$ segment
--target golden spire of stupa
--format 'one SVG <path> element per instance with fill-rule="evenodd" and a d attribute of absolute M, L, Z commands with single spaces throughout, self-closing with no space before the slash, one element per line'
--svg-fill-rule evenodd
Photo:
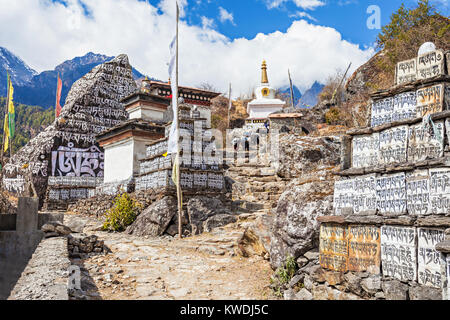
<path fill-rule="evenodd" d="M 262 79 L 261 83 L 263 84 L 267 84 L 269 83 L 267 73 L 267 65 L 265 60 L 263 60 L 262 65 Z"/>

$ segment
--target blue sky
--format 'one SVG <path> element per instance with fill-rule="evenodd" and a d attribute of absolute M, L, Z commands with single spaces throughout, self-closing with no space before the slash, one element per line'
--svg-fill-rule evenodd
<path fill-rule="evenodd" d="M 269 80 L 274 87 L 283 87 L 288 85 L 287 71 L 289 67 L 295 85 L 303 92 L 316 81 L 323 83 L 338 70 L 344 70 L 351 61 L 353 71 L 372 57 L 375 52 L 374 43 L 380 30 L 367 28 L 367 21 L 370 15 L 366 12 L 369 6 L 376 5 L 380 8 L 381 25 L 386 24 L 402 2 L 397 0 L 178 0 L 183 14 L 180 25 L 180 84 L 196 86 L 206 83 L 225 93 L 231 81 L 236 95 L 248 95 L 259 82 L 261 61 L 265 59 L 268 64 Z M 22 0 L 18 1 L 0 0 L 0 45 L 7 48 L 19 56 L 37 71 L 49 70 L 64 61 L 91 52 L 114 56 L 124 53 L 128 55 L 131 64 L 141 72 L 162 80 L 168 80 L 167 63 L 169 59 L 169 45 L 174 33 L 175 0 Z M 448 16 L 448 0 L 432 0 L 443 14 Z M 418 3 L 413 0 L 403 0 L 409 7 Z"/>
<path fill-rule="evenodd" d="M 269 33 L 277 31 L 285 32 L 298 17 L 294 15 L 298 12 L 304 12 L 312 17 L 309 21 L 317 24 L 334 28 L 340 32 L 345 40 L 365 46 L 369 46 L 373 44 L 379 32 L 377 29 L 371 30 L 367 28 L 366 23 L 369 15 L 366 11 L 369 6 L 374 4 L 379 6 L 381 10 L 381 24 L 385 25 L 389 22 L 391 14 L 397 10 L 403 2 L 408 6 L 414 5 L 417 1 L 407 0 L 324 0 L 325 5 L 319 6 L 312 10 L 305 10 L 299 7 L 292 1 L 286 1 L 278 7 L 269 9 L 267 5 L 268 0 L 204 0 L 199 2 L 193 1 L 188 3 L 186 20 L 192 24 L 201 24 L 203 15 L 213 20 L 215 29 L 232 39 L 241 37 L 252 38 L 258 33 Z M 234 24 L 229 21 L 221 22 L 219 18 L 219 7 L 224 8 L 233 15 Z M 443 15 L 449 15 L 448 1 L 444 0 L 432 1 Z M 159 2 L 154 0 L 149 2 Z"/>

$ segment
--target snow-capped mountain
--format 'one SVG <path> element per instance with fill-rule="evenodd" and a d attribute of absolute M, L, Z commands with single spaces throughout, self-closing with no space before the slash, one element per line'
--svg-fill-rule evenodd
<path fill-rule="evenodd" d="M 45 108 L 54 107 L 55 103 L 55 96 L 58 73 L 63 81 L 61 104 L 63 105 L 66 97 L 73 83 L 86 74 L 96 66 L 114 58 L 104 55 L 90 52 L 83 56 L 74 58 L 66 61 L 56 66 L 54 70 L 45 71 L 38 74 L 26 65 L 22 60 L 6 49 L 0 47 L 0 96 L 6 96 L 6 69 L 11 74 L 13 83 L 15 89 L 14 96 L 14 101 L 28 105 L 37 105 Z M 136 80 L 144 76 L 138 71 L 133 68 L 133 75 Z"/>
<path fill-rule="evenodd" d="M 7 72 L 9 73 L 14 84 L 19 85 L 24 85 L 30 82 L 33 76 L 37 75 L 37 72 L 31 68 L 21 59 L 5 48 L 0 47 L 0 96 L 6 95 L 7 77 Z"/>

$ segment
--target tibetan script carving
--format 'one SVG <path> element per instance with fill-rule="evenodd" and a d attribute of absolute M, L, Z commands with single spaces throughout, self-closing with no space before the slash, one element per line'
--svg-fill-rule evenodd
<path fill-rule="evenodd" d="M 432 52 L 426 53 L 417 57 L 417 79 L 421 80 L 430 78 L 444 74 L 444 65 L 445 61 L 443 51 L 441 50 L 437 50 Z"/>
<path fill-rule="evenodd" d="M 103 176 L 104 157 L 104 153 L 95 145 L 88 148 L 75 148 L 73 143 L 69 143 L 67 147 L 61 146 L 55 151 L 52 152 L 52 176 L 73 176 L 77 177 L 84 176 L 88 176 L 92 177 Z"/>
<path fill-rule="evenodd" d="M 401 173 L 397 174 L 385 175 L 377 177 L 376 185 L 377 207 L 380 213 L 390 215 L 400 215 L 406 213 L 407 207 L 406 184 L 405 173 Z"/>
<path fill-rule="evenodd" d="M 430 193 L 431 213 L 436 214 L 448 214 L 450 211 L 450 169 L 446 168 L 437 168 L 435 169 L 430 169 Z"/>
<path fill-rule="evenodd" d="M 426 115 L 435 113 L 443 111 L 444 95 L 444 84 L 438 84 L 428 87 L 422 88 L 417 91 L 417 117 L 422 117 Z"/>
<path fill-rule="evenodd" d="M 377 166 L 379 163 L 379 147 L 380 149 L 379 133 L 375 133 L 370 135 L 355 136 L 352 141 L 352 166 L 355 168 L 363 168 Z"/>
<path fill-rule="evenodd" d="M 416 245 L 416 229 L 407 227 L 385 226 L 381 226 L 381 249 L 382 271 L 384 276 L 396 278 L 402 281 L 415 281 L 417 278 L 417 268 Z"/>
<path fill-rule="evenodd" d="M 444 279 L 442 279 L 441 268 L 445 263 L 445 258 L 443 254 L 435 250 L 435 245 L 440 242 L 444 241 L 444 230 L 440 229 L 435 229 L 417 228 L 418 236 L 418 282 L 421 284 L 433 287 L 439 288 L 443 287 Z"/>
<path fill-rule="evenodd" d="M 415 162 L 443 157 L 444 153 L 444 121 L 436 121 L 433 126 L 428 123 L 415 125 L 409 127 L 408 159 L 409 162 Z"/>
<path fill-rule="evenodd" d="M 322 224 L 320 228 L 320 248 L 319 261 L 321 266 L 326 269 L 343 272 L 347 272 L 348 260 L 348 252 L 347 227 L 333 224 Z"/>
<path fill-rule="evenodd" d="M 406 175 L 407 202 L 408 213 L 414 215 L 427 215 L 431 213 L 430 198 L 430 178 L 428 170 L 417 170 L 413 172 Z"/>
<path fill-rule="evenodd" d="M 396 164 L 406 162 L 407 158 L 408 133 L 408 126 L 400 126 L 392 128 L 380 132 L 380 153 L 379 151 L 380 159 L 380 163 L 385 165 Z"/>
<path fill-rule="evenodd" d="M 381 242 L 380 229 L 379 227 L 364 225 L 350 225 L 348 228 L 348 247 L 349 253 L 348 266 L 348 270 L 359 272 L 368 271 L 374 274 L 380 274 L 380 246 Z"/>
<path fill-rule="evenodd" d="M 417 64 L 416 66 L 417 60 L 418 59 L 414 58 L 409 60 L 403 61 L 398 63 L 396 69 L 396 84 L 398 85 L 406 83 L 415 81 L 417 77 Z"/>

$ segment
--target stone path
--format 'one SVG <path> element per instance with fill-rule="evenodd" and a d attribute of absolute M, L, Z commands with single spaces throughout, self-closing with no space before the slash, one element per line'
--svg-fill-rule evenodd
<path fill-rule="evenodd" d="M 95 256 L 84 260 L 73 258 L 72 262 L 80 266 L 82 273 L 82 288 L 87 299 L 111 299 L 115 300 L 154 299 L 229 299 L 233 300 L 246 299 L 274 299 L 269 288 L 271 271 L 268 261 L 260 257 L 243 258 L 235 255 L 235 247 L 242 232 L 231 227 L 219 228 L 210 233 L 190 238 L 182 239 L 168 237 L 160 238 L 142 238 L 124 234 L 89 231 L 96 222 L 84 217 L 86 224 L 82 231 L 87 234 L 96 234 L 112 252 L 106 255 Z M 78 216 L 66 215 L 65 222 L 81 218 Z"/>

